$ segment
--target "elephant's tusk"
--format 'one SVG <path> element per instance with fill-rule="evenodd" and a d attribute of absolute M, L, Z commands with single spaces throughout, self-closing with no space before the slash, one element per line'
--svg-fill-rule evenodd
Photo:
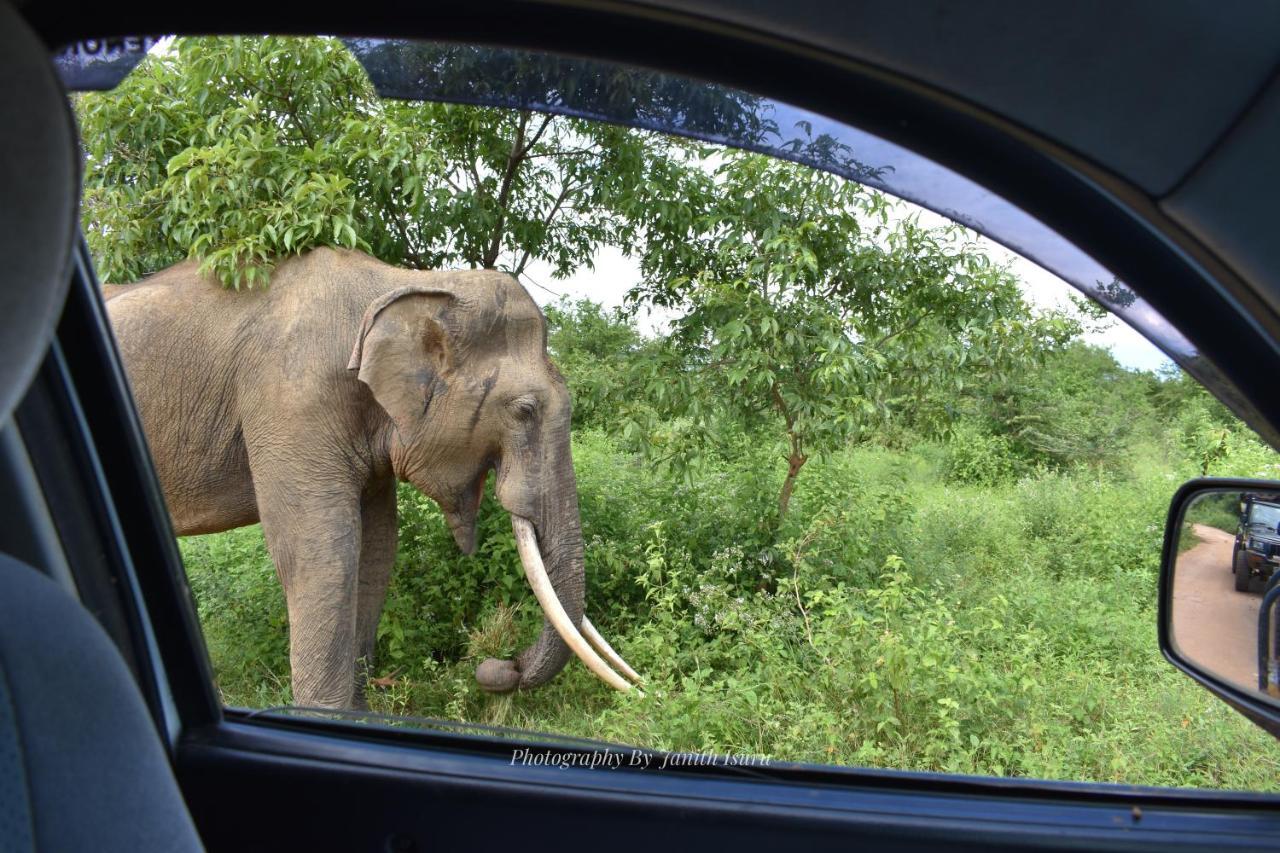
<path fill-rule="evenodd" d="M 525 518 L 512 514 L 511 519 L 518 552 L 528 580 L 539 604 L 555 630 L 574 653 L 595 675 L 619 691 L 628 692 L 633 686 L 616 673 L 591 647 L 573 624 L 558 597 L 550 581 L 541 557 L 532 523 Z"/>
<path fill-rule="evenodd" d="M 637 685 L 641 683 L 642 679 L 639 675 L 610 645 L 597 630 L 584 614 L 581 621 L 581 627 L 583 635 L 594 648 L 615 668 Z"/>

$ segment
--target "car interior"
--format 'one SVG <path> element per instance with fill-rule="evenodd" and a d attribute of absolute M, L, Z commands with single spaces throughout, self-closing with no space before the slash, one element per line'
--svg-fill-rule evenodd
<path fill-rule="evenodd" d="M 173 34 L 329 33 L 352 38 L 419 39 L 541 51 L 644 68 L 750 91 L 873 135 L 991 194 L 990 207 L 959 212 L 963 222 L 1045 265 L 1134 324 L 1273 446 L 1280 446 L 1280 253 L 1266 205 L 1280 194 L 1280 8 L 1266 4 L 1098 3 L 1028 9 L 1014 3 L 730 3 L 719 0 L 533 0 L 413 8 L 377 1 L 342 10 L 292 4 L 189 7 L 0 3 L 0 185 L 7 263 L 0 286 L 0 595 L 0 848 L 7 850 L 427 850 L 598 843 L 617 848 L 732 846 L 744 849 L 1188 849 L 1272 847 L 1280 830 L 1280 802 L 1274 795 L 787 764 L 758 768 L 691 765 L 657 772 L 513 766 L 511 735 L 375 724 L 344 716 L 242 712 L 222 708 L 164 502 L 80 226 L 81 156 L 75 121 L 52 57 L 83 40 Z M 1258 482 L 1190 483 L 1172 497 L 1159 595 L 1162 619 L 1151 637 L 1174 666 L 1273 734 L 1280 734 L 1280 703 L 1201 666 L 1169 631 L 1177 528 L 1204 489 L 1265 492 Z M 515 744 L 586 753 L 601 746 L 525 733 Z M 920 191 L 915 200 L 937 209 L 949 198 Z M 1117 301 L 1112 281 L 1139 297 Z"/>

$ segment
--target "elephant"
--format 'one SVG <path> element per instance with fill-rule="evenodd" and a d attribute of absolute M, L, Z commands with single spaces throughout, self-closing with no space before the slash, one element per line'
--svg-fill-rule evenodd
<path fill-rule="evenodd" d="M 177 536 L 211 533 L 260 522 L 287 604 L 294 704 L 322 708 L 360 708 L 397 547 L 396 482 L 405 480 L 439 504 L 461 552 L 474 552 L 477 516 L 488 473 L 495 470 L 496 498 L 509 514 L 522 564 L 545 618 L 540 637 L 512 660 L 486 659 L 475 670 L 478 685 L 493 693 L 538 687 L 557 675 L 573 652 L 609 685 L 624 691 L 640 680 L 586 619 L 583 544 L 570 442 L 570 401 L 566 383 L 547 355 L 545 318 L 515 278 L 493 270 L 431 271 L 401 269 L 354 250 L 318 248 L 279 262 L 267 288 L 230 291 L 190 259 L 130 285 L 103 286 L 107 310 Z"/>

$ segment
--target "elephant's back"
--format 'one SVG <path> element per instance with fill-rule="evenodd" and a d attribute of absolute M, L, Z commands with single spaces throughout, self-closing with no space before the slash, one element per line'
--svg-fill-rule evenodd
<path fill-rule="evenodd" d="M 232 291 L 222 286 L 213 276 L 199 274 L 197 261 L 187 261 L 156 273 L 137 283 L 102 287 L 108 315 L 126 364 L 132 374 L 141 365 L 164 364 L 166 373 L 176 370 L 202 372 L 208 364 L 223 363 L 237 347 L 245 329 L 252 326 L 252 316 L 260 314 L 266 295 L 260 291 Z"/>
<path fill-rule="evenodd" d="M 101 290 L 104 301 L 109 302 L 114 298 L 129 292 L 141 286 L 142 282 L 122 285 L 112 284 L 101 284 Z"/>
<path fill-rule="evenodd" d="M 111 318 L 150 315 L 171 316 L 189 326 L 203 320 L 206 326 L 211 317 L 218 316 L 223 324 L 232 319 L 251 303 L 259 300 L 262 294 L 252 291 L 228 291 L 212 275 L 200 273 L 198 261 L 186 261 L 148 276 L 137 282 L 119 285 L 106 284 L 101 287 Z"/>

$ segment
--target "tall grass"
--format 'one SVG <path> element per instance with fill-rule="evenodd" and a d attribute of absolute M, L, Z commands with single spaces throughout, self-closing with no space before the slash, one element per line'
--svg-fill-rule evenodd
<path fill-rule="evenodd" d="M 782 530 L 765 522 L 774 488 L 770 446 L 744 451 L 745 457 L 707 461 L 689 480 L 645 465 L 598 431 L 579 431 L 575 444 L 592 616 L 649 682 L 643 699 L 610 692 L 575 662 L 542 690 L 498 698 L 479 691 L 470 673 L 480 658 L 514 651 L 535 637 L 542 617 L 525 588 L 504 514 L 488 500 L 481 519 L 482 545 L 475 557 L 461 557 L 432 503 L 407 489 L 401 494 L 401 551 L 379 636 L 378 685 L 368 693 L 373 707 L 403 713 L 511 725 L 673 750 L 760 753 L 777 759 L 949 772 L 1216 788 L 1280 790 L 1280 753 L 1272 739 L 1186 679 L 1162 659 L 1156 646 L 1156 574 L 1166 503 L 1185 472 L 1155 463 L 1124 475 L 1083 470 L 957 482 L 945 446 L 922 444 L 907 452 L 858 447 L 810 464 Z M 230 704 L 273 705 L 288 699 L 287 631 L 281 594 L 256 527 L 183 541 L 183 550 L 223 695 Z"/>

